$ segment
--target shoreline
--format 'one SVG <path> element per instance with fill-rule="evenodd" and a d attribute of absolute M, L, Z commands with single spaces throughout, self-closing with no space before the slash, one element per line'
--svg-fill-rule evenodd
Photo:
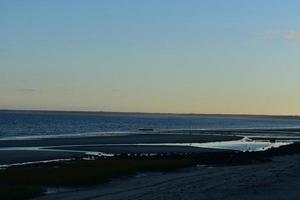
<path fill-rule="evenodd" d="M 277 143 L 272 144 L 271 142 L 266 143 L 262 141 L 278 141 L 279 143 L 283 141 L 283 145 L 300 140 L 298 136 L 268 136 L 264 135 L 259 137 L 258 134 L 251 136 L 245 134 L 235 135 L 232 133 L 223 134 L 219 132 L 204 132 L 201 134 L 172 133 L 164 134 L 154 133 L 136 134 L 109 136 L 70 137 L 46 138 L 39 138 L 24 140 L 0 140 L 0 165 L 6 165 L 20 163 L 44 161 L 59 159 L 79 159 L 84 157 L 88 157 L 92 155 L 99 156 L 106 154 L 171 154 L 190 153 L 223 152 L 238 151 L 239 141 L 243 141 L 244 145 L 251 145 L 251 143 L 256 146 L 260 144 L 262 149 L 269 145 L 275 147 Z M 232 148 L 227 149 L 225 145 L 237 145 L 236 149 Z M 212 147 L 215 142 L 220 147 Z M 253 139 L 252 142 L 248 142 L 247 139 Z M 250 148 L 246 146 L 245 149 Z M 245 141 L 242 140 L 244 137 Z"/>
<path fill-rule="evenodd" d="M 256 128 L 218 128 L 186 129 L 161 129 L 145 128 L 141 128 L 136 130 L 118 131 L 87 132 L 81 133 L 50 134 L 44 135 L 45 134 L 28 135 L 22 136 L 18 135 L 8 136 L 4 136 L 0 137 L 0 146 L 2 141 L 21 141 L 32 140 L 71 139 L 81 138 L 104 137 L 113 137 L 141 135 L 185 135 L 183 136 L 190 135 L 197 136 L 206 135 L 229 136 L 233 136 L 242 137 L 246 136 L 256 138 L 254 137 L 267 138 L 300 138 L 300 128 L 295 126 L 296 127 L 292 127 Z"/>

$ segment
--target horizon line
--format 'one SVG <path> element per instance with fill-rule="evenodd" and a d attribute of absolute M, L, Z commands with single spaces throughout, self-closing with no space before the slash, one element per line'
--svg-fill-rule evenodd
<path fill-rule="evenodd" d="M 266 114 L 248 114 L 242 113 L 244 114 L 224 113 L 184 113 L 156 112 L 144 112 L 124 111 L 103 111 L 99 110 L 99 111 L 79 110 L 61 110 L 41 109 L 0 109 L 0 112 L 47 112 L 51 113 L 49 112 L 55 113 L 53 112 L 60 113 L 79 113 L 102 114 L 134 114 L 155 115 L 182 115 L 189 116 L 187 115 L 194 116 L 222 116 L 226 117 L 226 116 L 230 117 L 230 116 L 251 117 L 273 117 L 292 118 L 299 118 L 300 116 L 300 115 L 294 115 Z"/>

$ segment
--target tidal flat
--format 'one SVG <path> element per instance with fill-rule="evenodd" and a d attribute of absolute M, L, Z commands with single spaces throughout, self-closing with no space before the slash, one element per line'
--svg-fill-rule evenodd
<path fill-rule="evenodd" d="M 143 200 L 147 198 L 146 192 L 150 189 L 160 191 L 160 187 L 155 185 L 163 185 L 162 194 L 166 195 L 172 191 L 170 180 L 177 176 L 184 177 L 173 180 L 181 192 L 177 199 L 193 199 L 190 195 L 190 187 L 199 199 L 218 199 L 227 195 L 227 190 L 218 192 L 218 197 L 203 198 L 209 194 L 205 188 L 212 183 L 209 177 L 213 175 L 215 184 L 219 185 L 227 179 L 230 173 L 234 174 L 236 169 L 240 172 L 246 168 L 248 169 L 239 177 L 240 181 L 247 181 L 243 179 L 256 179 L 253 175 L 254 171 L 264 167 L 267 173 L 277 160 L 283 159 L 282 166 L 286 166 L 286 162 L 298 162 L 300 150 L 300 144 L 296 142 L 276 148 L 270 148 L 264 151 L 242 151 L 214 148 L 208 148 L 185 146 L 169 146 L 158 145 L 162 141 L 168 143 L 181 141 L 188 142 L 196 141 L 200 143 L 241 140 L 242 137 L 233 135 L 179 135 L 159 135 L 155 138 L 156 134 L 140 135 L 126 136 L 116 137 L 70 138 L 66 139 L 58 138 L 21 141 L 1 141 L 2 154 L 19 155 L 14 157 L 1 157 L 3 168 L 0 172 L 1 195 L 7 199 L 29 199 L 35 197 L 41 197 L 41 199 L 122 199 L 120 195 L 119 190 L 126 196 L 131 196 L 127 199 L 138 199 L 135 195 L 143 196 Z M 192 177 L 196 176 L 208 176 L 206 184 L 203 178 L 200 186 L 197 182 L 193 185 L 187 181 Z M 294 177 L 299 177 L 297 171 L 289 172 L 290 168 L 284 168 L 282 173 L 292 173 Z M 140 143 L 152 144 L 156 141 L 157 145 L 139 146 L 133 144 Z M 114 154 L 111 156 L 97 154 L 101 149 L 101 153 Z M 161 176 L 151 176 L 153 172 L 160 173 Z M 136 180 L 144 181 L 142 185 L 137 185 Z M 263 180 L 257 180 L 256 185 L 261 185 Z M 167 199 L 171 196 L 160 196 L 156 197 Z M 68 188 L 61 192 L 56 188 Z M 17 160 L 27 158 L 23 155 L 28 155 L 27 160 Z M 165 186 L 167 181 L 171 186 Z M 140 174 L 147 174 L 142 176 L 136 176 Z M 11 159 L 10 162 L 2 162 Z M 153 182 L 153 186 L 148 185 Z M 236 186 L 238 191 L 240 186 Z M 223 174 L 224 169 L 227 173 Z M 125 142 L 129 144 L 122 145 Z M 111 193 L 108 191 L 116 191 Z M 8 192 L 14 190 L 15 192 Z"/>

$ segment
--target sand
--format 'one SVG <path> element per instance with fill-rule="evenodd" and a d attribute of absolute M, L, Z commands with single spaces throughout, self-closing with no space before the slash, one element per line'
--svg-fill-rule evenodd
<path fill-rule="evenodd" d="M 9 151 L 0 151 L 0 165 L 5 165 L 17 163 L 35 162 L 40 161 L 44 161 L 62 159 L 67 159 L 83 155 L 82 153 L 66 152 L 45 151 L 22 150 L 11 150 Z"/>
<path fill-rule="evenodd" d="M 45 146 L 68 145 L 96 144 L 123 144 L 146 143 L 174 143 L 203 142 L 224 141 L 237 140 L 243 138 L 241 137 L 228 135 L 223 135 L 203 134 L 199 135 L 185 134 L 131 134 L 133 135 L 115 136 L 105 136 L 83 137 L 64 137 L 52 138 L 38 139 L 16 140 L 0 140 L 0 147 L 17 147 L 40 146 Z"/>
<path fill-rule="evenodd" d="M 271 199 L 282 200 L 287 199 L 291 200 L 295 199 L 299 199 L 300 185 L 300 155 L 289 156 L 275 157 L 273 161 L 268 163 L 252 165 L 231 166 L 217 167 L 208 167 L 204 166 L 186 169 L 180 171 L 169 173 L 159 173 L 139 174 L 138 176 L 114 180 L 106 185 L 99 186 L 45 196 L 37 199 L 40 200 L 58 200 L 62 199 L 67 200 L 77 200 L 81 199 L 100 200 L 124 200 L 128 199 L 143 200 L 171 199 L 176 200 L 202 200 L 215 200 L 219 199 L 226 200 L 239 200 L 237 199 L 250 200 L 256 199 L 266 200 Z"/>
<path fill-rule="evenodd" d="M 262 199 L 299 199 L 300 184 L 300 155 L 288 156 L 275 157 L 272 162 L 260 164 L 232 166 L 199 166 L 174 172 L 162 173 L 155 173 L 139 174 L 134 177 L 127 177 L 115 179 L 109 183 L 99 186 L 73 189 L 59 193 L 47 195 L 37 199 L 41 200 L 78 199 L 105 200 L 130 199 L 143 200 L 170 199 L 174 200 L 197 199 L 213 200 L 217 199 L 228 200 L 234 200 L 241 199 L 245 200 Z M 103 137 L 59 138 L 28 140 L 18 140 L 0 141 L 0 164 L 46 160 L 71 158 L 83 155 L 85 151 L 99 151 L 109 153 L 158 152 L 196 152 L 223 151 L 221 150 L 187 147 L 161 146 L 133 146 L 129 144 L 142 143 L 151 143 L 204 142 L 231 140 L 241 139 L 240 137 L 215 135 L 164 135 L 148 134 L 150 135 L 109 136 Z M 34 147 L 42 147 L 42 150 L 34 150 Z M 15 147 L 23 147 L 20 149 Z"/>
<path fill-rule="evenodd" d="M 84 155 L 86 151 L 93 151 L 107 153 L 188 153 L 211 152 L 227 151 L 225 150 L 210 149 L 204 148 L 186 147 L 164 146 L 157 145 L 153 146 L 149 146 L 119 145 L 118 144 L 154 143 L 177 143 L 182 142 L 186 143 L 191 142 L 202 142 L 225 141 L 241 139 L 241 137 L 233 136 L 211 135 L 204 134 L 200 135 L 177 134 L 173 135 L 169 134 L 143 134 L 139 135 L 114 136 L 82 137 L 56 138 L 21 140 L 0 140 L 0 165 L 28 162 L 52 160 L 53 159 L 59 159 L 74 158 Z M 33 147 L 42 147 L 43 149 L 39 150 Z M 111 146 L 105 144 L 113 144 Z"/>

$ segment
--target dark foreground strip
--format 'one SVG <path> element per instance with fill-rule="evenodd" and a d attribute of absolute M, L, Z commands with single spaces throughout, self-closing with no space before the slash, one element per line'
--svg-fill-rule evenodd
<path fill-rule="evenodd" d="M 0 170 L 0 193 L 1 199 L 29 199 L 44 194 L 43 187 L 76 186 L 86 186 L 104 183 L 109 181 L 113 178 L 124 176 L 133 175 L 138 172 L 153 171 L 167 171 L 174 170 L 199 164 L 222 165 L 231 165 L 252 164 L 264 162 L 270 162 L 274 156 L 279 156 L 296 154 L 300 154 L 300 143 L 295 143 L 290 145 L 285 146 L 260 152 L 227 152 L 179 154 L 170 154 L 158 155 L 150 157 L 134 156 L 123 155 L 121 154 L 115 157 L 89 161 L 80 160 L 58 163 L 36 164 L 12 167 L 5 170 Z"/>

